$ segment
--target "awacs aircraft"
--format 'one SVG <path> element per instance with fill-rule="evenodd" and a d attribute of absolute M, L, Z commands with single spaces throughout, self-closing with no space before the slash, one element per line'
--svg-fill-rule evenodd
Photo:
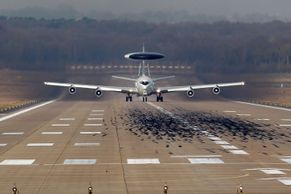
<path fill-rule="evenodd" d="M 142 97 L 144 102 L 147 101 L 147 97 L 151 95 L 156 95 L 156 102 L 163 102 L 163 94 L 173 92 L 186 92 L 189 98 L 194 96 L 194 91 L 199 89 L 212 88 L 212 92 L 215 94 L 219 94 L 222 87 L 240 86 L 244 85 L 244 82 L 224 83 L 220 83 L 200 85 L 189 85 L 179 86 L 159 87 L 155 85 L 156 80 L 157 81 L 172 78 L 175 76 L 160 77 L 156 78 L 152 78 L 150 75 L 149 65 L 144 62 L 150 60 L 154 60 L 164 58 L 163 54 L 155 52 L 145 52 L 144 47 L 142 52 L 136 52 L 127 54 L 123 57 L 133 60 L 138 60 L 142 61 L 139 67 L 138 79 L 131 78 L 118 76 L 111 76 L 118 79 L 120 79 L 135 82 L 135 86 L 133 87 L 108 86 L 102 85 L 91 85 L 72 83 L 43 82 L 45 85 L 63 87 L 68 87 L 70 94 L 76 93 L 76 88 L 82 88 L 95 90 L 96 97 L 101 97 L 103 92 L 117 92 L 126 94 L 126 101 L 132 101 L 132 96 L 134 95 Z"/>

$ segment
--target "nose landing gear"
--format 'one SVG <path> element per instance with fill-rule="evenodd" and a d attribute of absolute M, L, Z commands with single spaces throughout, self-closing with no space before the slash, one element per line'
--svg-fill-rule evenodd
<path fill-rule="evenodd" d="M 143 97 L 143 102 L 147 102 L 147 97 Z"/>

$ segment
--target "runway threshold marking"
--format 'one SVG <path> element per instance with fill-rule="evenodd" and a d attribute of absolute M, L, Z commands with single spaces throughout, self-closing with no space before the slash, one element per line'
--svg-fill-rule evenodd
<path fill-rule="evenodd" d="M 3 160 L 0 164 L 1 165 L 32 165 L 34 163 L 35 159 L 10 159 L 8 160 Z"/>
<path fill-rule="evenodd" d="M 10 114 L 6 116 L 0 118 L 0 122 L 7 120 L 20 115 L 28 112 L 42 107 L 50 104 L 56 102 L 56 100 L 50 100 L 52 101 L 45 102 L 38 105 L 36 105 L 32 107 L 21 110 L 15 113 Z"/>
<path fill-rule="evenodd" d="M 127 164 L 160 164 L 160 163 L 159 159 L 155 158 L 151 159 L 127 159 Z"/>
<path fill-rule="evenodd" d="M 2 135 L 22 135 L 25 133 L 23 132 L 3 132 Z"/>
<path fill-rule="evenodd" d="M 54 146 L 54 143 L 29 143 L 25 146 L 30 147 L 50 147 Z"/>
<path fill-rule="evenodd" d="M 224 149 L 230 150 L 228 149 L 234 150 L 239 149 L 235 146 L 231 145 L 222 145 L 220 146 Z"/>
<path fill-rule="evenodd" d="M 197 126 L 192 126 L 190 125 L 188 126 L 194 130 L 198 130 L 202 133 L 204 134 L 212 141 L 216 144 L 221 145 L 225 145 L 232 146 L 231 144 L 226 141 L 224 141 L 220 138 L 208 132 L 209 131 L 199 129 Z M 171 112 L 161 107 L 150 102 L 148 102 L 146 103 L 153 107 L 157 109 L 163 113 L 169 116 L 174 119 L 176 119 L 183 123 L 187 123 L 189 122 Z M 234 150 L 229 149 L 225 149 L 228 150 L 230 154 L 231 153 L 234 154 L 247 155 L 248 153 L 243 150 L 233 149 Z M 244 115 L 246 115 L 245 113 Z M 248 115 L 250 115 L 249 113 Z M 235 148 L 237 148 L 236 146 Z"/>
<path fill-rule="evenodd" d="M 96 164 L 96 159 L 65 159 L 63 164 L 68 165 L 91 165 Z"/>
<path fill-rule="evenodd" d="M 289 164 L 291 164 L 291 156 L 284 156 L 280 157 L 280 160 Z"/>
<path fill-rule="evenodd" d="M 61 135 L 64 133 L 62 132 L 41 132 L 42 135 Z"/>

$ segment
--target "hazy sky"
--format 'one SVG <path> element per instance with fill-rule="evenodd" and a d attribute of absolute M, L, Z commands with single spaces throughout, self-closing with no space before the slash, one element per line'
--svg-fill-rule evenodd
<path fill-rule="evenodd" d="M 199 13 L 215 15 L 251 14 L 252 13 L 266 13 L 270 15 L 281 16 L 291 16 L 291 0 L 0 0 L 0 9 L 15 9 L 38 6 L 44 7 L 55 8 L 61 5 L 68 5 L 74 7 L 77 11 L 86 12 L 92 10 L 99 10 L 117 13 L 150 11 L 157 11 L 161 10 L 166 11 L 176 11 L 185 10 L 191 13 Z"/>

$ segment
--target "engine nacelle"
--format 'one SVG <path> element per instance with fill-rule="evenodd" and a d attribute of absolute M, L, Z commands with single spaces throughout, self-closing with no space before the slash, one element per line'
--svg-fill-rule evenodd
<path fill-rule="evenodd" d="M 222 90 L 218 87 L 214 87 L 212 90 L 213 94 L 218 95 L 221 91 Z"/>
<path fill-rule="evenodd" d="M 71 94 L 75 94 L 76 92 L 76 88 L 74 87 L 70 87 L 69 90 L 70 95 Z"/>
<path fill-rule="evenodd" d="M 103 92 L 101 90 L 97 89 L 95 92 L 95 94 L 99 99 L 103 94 Z"/>
<path fill-rule="evenodd" d="M 188 90 L 187 92 L 187 96 L 191 98 L 192 97 L 193 97 L 195 93 L 194 90 Z"/>

